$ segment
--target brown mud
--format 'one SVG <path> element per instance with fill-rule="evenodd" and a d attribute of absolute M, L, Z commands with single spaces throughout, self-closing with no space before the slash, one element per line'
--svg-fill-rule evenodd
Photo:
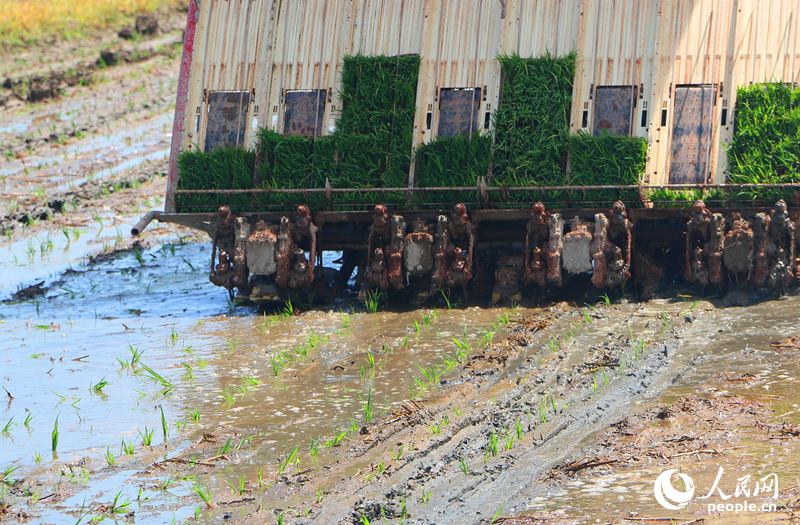
<path fill-rule="evenodd" d="M 43 47 L 3 57 L 0 76 L 7 76 L 0 91 L 0 141 L 0 197 L 4 205 L 0 211 L 0 232 L 6 235 L 13 230 L 74 211 L 85 202 L 101 199 L 106 207 L 134 201 L 140 204 L 153 205 L 136 192 L 125 192 L 164 178 L 170 137 L 185 12 L 161 13 L 161 33 L 125 43 L 113 32 L 98 35 L 94 40 L 56 46 Z M 51 95 L 35 103 L 31 103 L 32 88 L 45 82 Z M 160 180 L 149 188 L 150 202 L 163 197 L 165 181 Z M 117 56 L 116 65 L 98 65 L 99 54 Z"/>

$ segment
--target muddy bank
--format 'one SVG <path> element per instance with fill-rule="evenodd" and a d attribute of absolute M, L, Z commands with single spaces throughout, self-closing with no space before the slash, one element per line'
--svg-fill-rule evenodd
<path fill-rule="evenodd" d="M 0 109 L 0 183 L 0 229 L 3 245 L 21 259 L 28 249 L 25 242 L 47 243 L 46 236 L 58 237 L 66 230 L 83 230 L 110 214 L 118 220 L 135 222 L 139 215 L 161 204 L 165 192 L 167 163 L 179 57 L 173 43 L 179 40 L 186 13 L 170 12 L 159 18 L 160 31 L 157 35 L 122 44 L 116 33 L 104 34 L 93 40 L 74 42 L 2 57 L 0 64 L 11 88 L 21 82 L 31 84 L 26 78 L 55 79 L 72 75 L 93 74 L 95 81 L 59 86 L 58 97 L 35 104 L 15 98 Z M 123 45 L 118 66 L 96 69 L 99 53 L 116 52 Z M 72 59 L 62 60 L 64 49 L 69 49 Z"/>
<path fill-rule="evenodd" d="M 731 454 L 733 462 L 761 447 L 757 443 L 779 443 L 785 450 L 771 453 L 776 464 L 793 457 L 798 426 L 769 406 L 772 398 L 756 399 L 730 394 L 711 398 L 707 389 L 729 384 L 746 385 L 750 377 L 735 363 L 727 364 L 728 375 L 707 384 L 698 370 L 719 372 L 719 360 L 732 361 L 742 349 L 720 348 L 720 337 L 734 338 L 743 321 L 737 314 L 778 307 L 769 303 L 735 311 L 718 309 L 707 303 L 653 302 L 587 310 L 558 307 L 528 320 L 537 330 L 518 325 L 508 340 L 472 358 L 461 377 L 445 382 L 440 393 L 404 406 L 363 432 L 363 437 L 315 479 L 314 473 L 304 473 L 304 487 L 283 495 L 293 506 L 281 506 L 271 511 L 295 517 L 297 523 L 315 523 L 376 521 L 384 517 L 419 523 L 488 523 L 495 517 L 524 516 L 510 523 L 582 523 L 610 517 L 648 520 L 653 516 L 671 519 L 676 515 L 657 511 L 655 502 L 610 509 L 603 493 L 582 495 L 564 488 L 573 479 L 622 468 L 649 469 Z M 678 388 L 699 393 L 643 410 L 636 407 Z M 785 487 L 796 485 L 799 473 L 795 464 L 779 470 Z M 308 491 L 306 483 L 326 494 L 321 503 L 291 495 Z M 631 496 L 652 500 L 652 483 L 658 472 Z M 255 524 L 270 515 L 264 507 L 242 519 Z M 678 517 L 688 521 L 704 514 L 700 505 Z M 782 505 L 777 512 L 791 512 L 793 505 Z M 774 327 L 787 323 L 785 319 L 773 320 Z M 558 319 L 550 327 L 545 320 Z"/>
<path fill-rule="evenodd" d="M 73 41 L 48 43 L 29 46 L 23 50 L 18 49 L 0 50 L 0 107 L 8 104 L 18 106 L 15 102 L 32 103 L 40 102 L 66 94 L 65 89 L 76 86 L 87 86 L 103 79 L 97 73 L 111 67 L 126 63 L 137 63 L 159 56 L 173 56 L 176 51 L 175 46 L 183 46 L 182 33 L 186 20 L 186 9 L 164 8 L 150 15 L 139 16 L 131 26 L 127 26 L 118 31 L 112 29 L 97 31 L 94 35 Z"/>

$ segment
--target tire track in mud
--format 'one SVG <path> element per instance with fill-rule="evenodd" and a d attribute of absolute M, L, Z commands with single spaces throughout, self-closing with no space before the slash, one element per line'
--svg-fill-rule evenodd
<path fill-rule="evenodd" d="M 502 506 L 504 515 L 525 509 L 527 498 L 537 493 L 539 481 L 556 466 L 581 453 L 582 442 L 624 417 L 633 405 L 656 396 L 703 359 L 703 350 L 716 330 L 724 327 L 715 312 L 695 316 L 682 313 L 683 305 L 657 305 L 663 309 L 653 312 L 654 303 L 627 304 L 586 311 L 561 305 L 544 312 L 552 316 L 550 323 L 533 323 L 533 328 L 518 327 L 509 338 L 494 345 L 486 353 L 505 356 L 484 369 L 468 369 L 479 359 L 474 357 L 460 378 L 448 381 L 451 386 L 418 403 L 422 410 L 369 427 L 368 437 L 348 450 L 313 486 L 318 488 L 338 478 L 322 505 L 313 505 L 308 519 L 297 519 L 297 523 L 361 522 L 362 515 L 368 519 L 400 518 L 404 511 L 416 523 L 471 523 L 490 518 Z M 525 420 L 522 439 L 513 439 L 508 450 L 501 450 L 515 432 L 516 422 Z M 412 452 L 398 461 L 387 459 L 387 451 L 393 456 L 400 445 Z M 555 337 L 572 331 L 568 343 L 554 344 Z M 264 516 L 263 511 L 251 514 L 246 522 L 255 523 Z M 454 421 L 441 426 L 438 433 L 430 430 L 445 417 Z M 609 364 L 585 374 L 600 359 Z M 495 457 L 491 452 L 493 431 L 498 449 Z M 626 356 L 621 368 L 611 357 Z M 383 472 L 373 470 L 377 464 L 384 465 Z M 551 400 L 557 391 L 560 406 Z M 355 476 L 346 473 L 360 467 Z"/>

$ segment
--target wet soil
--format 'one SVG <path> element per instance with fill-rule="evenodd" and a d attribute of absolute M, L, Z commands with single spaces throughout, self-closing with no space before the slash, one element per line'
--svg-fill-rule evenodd
<path fill-rule="evenodd" d="M 98 82 L 60 86 L 58 97 L 34 104 L 10 95 L 0 109 L 1 179 L 0 248 L 0 521 L 42 523 L 108 520 L 117 522 L 358 523 L 388 521 L 394 523 L 761 523 L 794 520 L 800 492 L 799 442 L 800 298 L 794 295 L 739 307 L 722 297 L 703 299 L 676 288 L 651 301 L 570 302 L 495 307 L 431 305 L 417 310 L 368 312 L 352 291 L 330 307 L 311 309 L 308 305 L 238 306 L 208 281 L 210 242 L 180 227 L 152 224 L 139 240 L 126 235 L 141 214 L 162 204 L 178 56 L 166 52 L 93 72 Z M 744 499 L 704 498 L 722 467 L 721 489 L 730 496 L 740 478 L 750 475 L 750 486 L 773 472 L 780 488 L 776 500 L 751 493 L 751 503 L 778 503 L 772 512 L 710 511 L 708 505 Z M 653 482 L 666 468 L 690 475 L 697 489 L 693 499 L 678 511 L 663 508 L 654 499 Z M 43 76 L 37 66 L 5 58 L 1 78 L 22 64 L 29 69 L 13 78 Z M 111 34 L 85 45 L 83 63 L 92 64 Z M 325 253 L 325 266 L 335 267 L 336 254 Z M 177 32 L 157 35 L 168 47 Z M 127 44 L 158 47 L 158 39 Z"/>
<path fill-rule="evenodd" d="M 164 177 L 171 130 L 184 14 L 176 12 L 163 14 L 161 34 L 122 44 L 115 33 L 101 35 L 92 41 L 43 48 L 1 56 L 0 76 L 7 75 L 0 96 L 5 102 L 0 105 L 0 192 L 0 232 L 6 235 L 13 230 L 74 211 L 85 202 L 102 198 L 105 207 L 116 202 L 130 204 L 132 195 L 114 195 Z M 54 86 L 53 96 L 35 104 L 17 93 L 20 85 L 35 85 L 40 76 Z M 100 68 L 96 59 L 102 53 L 117 53 L 119 64 Z M 154 197 L 163 197 L 162 180 L 148 191 Z M 133 196 L 137 203 L 146 203 L 140 196 Z"/>

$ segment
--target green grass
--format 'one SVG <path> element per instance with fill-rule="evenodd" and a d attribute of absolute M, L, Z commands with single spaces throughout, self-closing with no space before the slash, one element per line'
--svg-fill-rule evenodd
<path fill-rule="evenodd" d="M 217 148 L 213 152 L 185 151 L 178 157 L 178 170 L 185 175 L 179 178 L 178 189 L 248 189 L 253 187 L 253 176 L 255 161 L 255 152 L 239 148 Z M 187 211 L 212 211 L 222 204 L 227 204 L 235 207 L 246 206 L 252 197 L 245 195 L 226 196 L 222 195 L 195 195 L 176 195 L 176 201 L 179 206 Z"/>
<path fill-rule="evenodd" d="M 554 57 L 548 52 L 539 57 L 523 58 L 517 55 L 505 55 L 499 57 L 505 80 L 502 88 L 501 103 L 494 115 L 495 127 L 495 145 L 493 149 L 493 184 L 500 186 L 546 185 L 563 185 L 566 181 L 566 163 L 572 90 L 577 54 L 573 52 L 563 57 Z M 511 198 L 524 200 L 531 196 L 516 195 Z"/>
<path fill-rule="evenodd" d="M 728 148 L 729 183 L 787 183 L 800 181 L 800 89 L 792 89 L 789 85 L 777 83 L 767 83 L 738 88 L 734 136 Z M 743 200 L 763 198 L 771 200 L 789 197 L 794 190 L 766 189 L 746 189 L 737 192 L 735 196 Z"/>
<path fill-rule="evenodd" d="M 595 137 L 583 132 L 569 137 L 569 158 L 570 162 L 569 185 L 637 185 L 645 169 L 647 150 L 647 141 L 642 138 L 611 135 L 604 131 L 601 136 Z M 620 198 L 629 203 L 640 203 L 637 190 L 618 191 L 613 189 L 605 191 L 592 191 L 585 195 L 578 195 L 574 197 L 601 201 L 609 204 Z"/>
<path fill-rule="evenodd" d="M 473 136 L 438 137 L 428 143 L 420 145 L 415 152 L 415 187 L 456 186 L 476 187 L 478 178 L 487 175 L 491 152 L 492 137 L 488 135 L 481 135 L 476 132 Z M 477 191 L 472 192 L 441 192 L 415 193 L 415 200 L 419 202 L 449 202 L 460 201 L 478 203 Z"/>

